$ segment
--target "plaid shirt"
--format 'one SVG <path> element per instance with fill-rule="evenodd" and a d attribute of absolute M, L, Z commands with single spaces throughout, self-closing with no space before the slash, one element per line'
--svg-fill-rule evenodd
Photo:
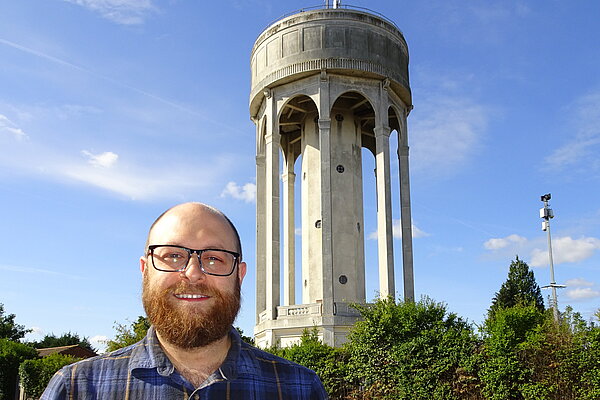
<path fill-rule="evenodd" d="M 231 330 L 232 345 L 223 364 L 196 389 L 183 376 L 178 373 L 160 346 L 152 326 L 146 337 L 141 341 L 128 347 L 103 355 L 81 361 L 63 368 L 55 374 L 42 396 L 41 400 L 60 399 L 127 399 L 199 399 L 279 399 L 283 400 L 308 399 L 327 399 L 327 395 L 317 375 L 312 370 L 262 351 L 243 342 L 235 329 Z"/>

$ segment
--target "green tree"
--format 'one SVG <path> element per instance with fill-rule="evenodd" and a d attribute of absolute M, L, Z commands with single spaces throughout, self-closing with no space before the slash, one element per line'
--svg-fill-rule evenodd
<path fill-rule="evenodd" d="M 48 384 L 53 375 L 62 367 L 73 363 L 81 359 L 70 356 L 59 354 L 52 354 L 48 356 L 40 359 L 24 360 L 19 367 L 19 376 L 28 398 L 39 398 Z"/>
<path fill-rule="evenodd" d="M 375 304 L 366 306 L 356 305 L 364 320 L 356 323 L 350 334 L 346 349 L 349 355 L 348 366 L 348 377 L 357 386 L 363 387 L 358 398 L 396 399 L 459 399 L 462 391 L 475 390 L 454 385 L 460 379 L 475 380 L 471 372 L 474 350 L 477 343 L 472 327 L 454 313 L 448 313 L 445 305 L 425 297 L 417 302 L 394 302 L 394 298 L 378 299 Z"/>
<path fill-rule="evenodd" d="M 502 285 L 500 289 L 495 295 L 488 313 L 488 317 L 493 317 L 496 312 L 502 308 L 509 308 L 519 304 L 527 305 L 531 304 L 541 311 L 545 310 L 543 298 L 539 285 L 536 283 L 533 271 L 529 269 L 529 266 L 517 256 L 515 260 L 511 262 L 507 279 Z"/>
<path fill-rule="evenodd" d="M 31 330 L 27 329 L 23 326 L 15 323 L 15 314 L 10 314 L 6 315 L 3 304 L 0 302 L 0 338 L 3 338 L 14 341 L 17 341 L 23 338 L 25 334 L 31 332 Z"/>
<path fill-rule="evenodd" d="M 114 339 L 107 341 L 107 351 L 113 351 L 136 343 L 144 338 L 150 326 L 150 324 L 146 317 L 142 316 L 138 316 L 137 320 L 129 326 L 115 322 L 115 329 L 117 332 Z"/>
<path fill-rule="evenodd" d="M 585 400 L 600 399 L 600 327 L 592 322 L 588 323 L 583 319 L 579 313 L 573 312 L 571 307 L 567 305 L 560 324 L 556 329 L 560 329 L 560 341 L 556 351 L 556 376 L 557 386 L 568 390 L 568 394 L 575 398 Z M 566 394 L 561 398 L 569 398 Z"/>
<path fill-rule="evenodd" d="M 92 346 L 87 337 L 80 338 L 78 334 L 69 332 L 61 335 L 62 336 L 57 336 L 53 334 L 49 334 L 45 335 L 43 339 L 39 341 L 30 343 L 35 347 L 39 349 L 44 348 L 57 347 L 73 345 L 78 345 L 92 351 L 96 351 Z"/>
<path fill-rule="evenodd" d="M 20 363 L 28 359 L 37 358 L 37 350 L 30 346 L 6 339 L 0 337 L 0 400 L 14 400 L 17 375 Z"/>
<path fill-rule="evenodd" d="M 266 351 L 302 365 L 316 372 L 323 384 L 331 399 L 341 398 L 342 392 L 348 387 L 345 378 L 348 355 L 343 349 L 336 349 L 330 346 L 323 344 L 319 338 L 317 328 L 311 330 L 305 329 L 301 337 L 300 342 L 289 347 L 283 348 L 276 346 L 265 350 Z"/>
<path fill-rule="evenodd" d="M 483 385 L 483 393 L 486 399 L 495 400 L 548 399 L 552 392 L 552 388 L 534 380 L 534 369 L 532 356 L 539 355 L 545 339 L 544 332 L 544 321 L 548 316 L 533 304 L 525 305 L 518 304 L 513 307 L 497 309 L 493 317 L 488 317 L 484 325 L 484 342 L 482 355 L 483 359 L 479 375 Z"/>

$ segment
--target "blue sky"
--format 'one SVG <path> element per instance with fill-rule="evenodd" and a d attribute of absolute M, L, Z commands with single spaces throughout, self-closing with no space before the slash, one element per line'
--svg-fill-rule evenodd
<path fill-rule="evenodd" d="M 114 336 L 114 322 L 127 323 L 143 313 L 140 300 L 141 282 L 138 263 L 149 225 L 164 209 L 183 201 L 203 201 L 221 208 L 239 226 L 249 270 L 243 289 L 243 309 L 236 323 L 251 334 L 254 320 L 255 196 L 255 131 L 248 112 L 250 50 L 259 32 L 282 15 L 323 2 L 239 0 L 217 2 L 132 0 L 24 0 L 2 2 L 0 17 L 0 300 L 7 312 L 17 314 L 17 322 L 35 330 L 28 339 L 71 331 L 96 340 Z M 592 1 L 494 2 L 456 0 L 407 2 L 353 0 L 350 4 L 380 12 L 401 27 L 409 46 L 414 109 L 409 118 L 416 293 L 447 303 L 449 310 L 480 324 L 515 255 L 530 263 L 540 286 L 548 284 L 547 245 L 538 212 L 541 194 L 551 192 L 555 218 L 551 221 L 556 281 L 569 286 L 559 292 L 560 308 L 568 304 L 589 319 L 600 306 L 600 132 L 600 48 L 597 43 L 600 3 Z M 366 240 L 368 297 L 372 299 L 377 288 L 375 240 Z M 375 231 L 373 183 L 365 180 L 365 226 Z M 396 289 L 401 293 L 400 238 L 395 239 Z M 395 218 L 399 218 L 397 162 L 392 164 Z"/>

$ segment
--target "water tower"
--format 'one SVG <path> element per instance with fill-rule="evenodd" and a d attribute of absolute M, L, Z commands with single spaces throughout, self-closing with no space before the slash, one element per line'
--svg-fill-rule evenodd
<path fill-rule="evenodd" d="M 257 236 L 256 269 L 257 287 L 255 340 L 262 347 L 278 343 L 283 347 L 297 342 L 304 329 L 316 327 L 325 344 L 337 346 L 344 342 L 348 331 L 358 316 L 348 303 L 365 303 L 365 272 L 362 149 L 367 148 L 375 159 L 376 193 L 377 205 L 377 224 L 379 291 L 382 296 L 395 295 L 389 138 L 393 131 L 397 132 L 400 191 L 404 295 L 407 300 L 414 299 L 408 148 L 406 119 L 412 107 L 408 75 L 408 49 L 403 35 L 393 22 L 380 15 L 358 8 L 341 7 L 336 6 L 303 10 L 281 19 L 267 27 L 256 40 L 251 55 L 251 74 L 250 115 L 256 126 L 257 208 Z M 295 224 L 297 209 L 301 212 L 301 272 L 297 271 L 295 237 L 299 229 Z M 296 301 L 296 276 L 301 277 L 301 301 Z M 297 186 L 300 191 L 300 205 L 295 202 Z"/>

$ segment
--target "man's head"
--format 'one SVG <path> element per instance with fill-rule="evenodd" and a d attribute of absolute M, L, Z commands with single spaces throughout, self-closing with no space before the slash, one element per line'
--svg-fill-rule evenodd
<path fill-rule="evenodd" d="M 140 259 L 140 266 L 143 276 L 143 304 L 150 321 L 155 327 L 160 339 L 182 348 L 189 348 L 205 346 L 225 336 L 228 332 L 239 310 L 240 302 L 240 287 L 246 272 L 246 264 L 241 261 L 241 247 L 238 233 L 228 218 L 220 211 L 201 203 L 184 203 L 167 210 L 153 224 L 149 231 L 145 253 Z M 158 261 L 150 255 L 148 248 L 152 245 L 174 245 L 196 250 L 209 249 L 220 249 L 240 253 L 239 259 L 232 274 L 228 276 L 217 276 L 205 274 L 202 270 L 197 255 L 192 254 L 185 270 L 176 272 L 163 272 L 154 268 Z"/>

